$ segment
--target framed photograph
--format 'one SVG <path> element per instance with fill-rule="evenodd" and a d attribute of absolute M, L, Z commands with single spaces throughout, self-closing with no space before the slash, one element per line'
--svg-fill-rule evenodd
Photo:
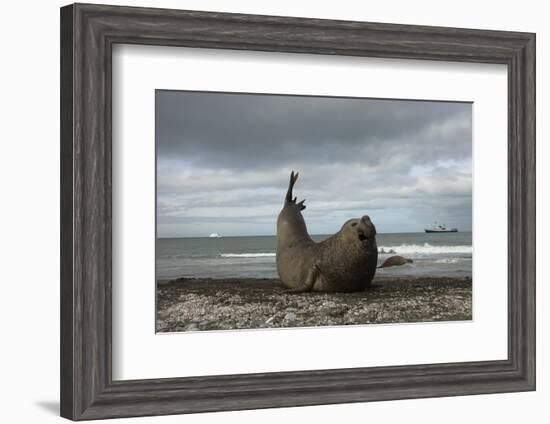
<path fill-rule="evenodd" d="M 523 391 L 535 390 L 535 34 L 527 33 L 79 4 L 61 8 L 61 416 L 78 420 Z"/>
<path fill-rule="evenodd" d="M 157 332 L 199 331 L 472 320 L 472 102 L 427 101 L 262 94 L 160 90 L 155 93 L 157 170 L 157 221 L 156 230 Z M 435 217 L 455 223 L 460 229 L 440 223 L 421 227 Z M 293 195 L 307 191 L 311 211 Z M 287 168 L 300 168 L 303 176 L 297 185 L 299 174 Z"/>

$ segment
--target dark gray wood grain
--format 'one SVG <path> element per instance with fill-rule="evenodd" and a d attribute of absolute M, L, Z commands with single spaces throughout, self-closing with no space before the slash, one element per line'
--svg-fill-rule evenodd
<path fill-rule="evenodd" d="M 73 32 L 72 7 L 61 8 L 61 26 L 60 37 L 61 41 L 60 62 L 61 78 L 60 85 L 61 89 L 60 98 L 60 134 L 61 138 L 60 149 L 60 187 L 61 191 L 60 200 L 60 217 L 61 223 L 60 246 L 61 310 L 60 319 L 61 325 L 60 344 L 60 404 L 61 414 L 66 417 L 75 417 L 73 405 L 76 400 L 73 394 L 74 385 L 73 360 L 74 340 L 73 336 L 74 324 L 73 314 L 74 300 L 73 278 L 72 274 L 74 263 L 72 251 L 73 247 L 73 177 L 73 113 Z"/>
<path fill-rule="evenodd" d="M 277 407 L 535 390 L 535 34 L 525 33 L 295 18 L 77 4 L 61 8 L 61 415 L 74 420 Z M 111 244 L 112 230 L 111 207 L 111 65 L 112 45 L 121 43 L 377 57 L 507 64 L 509 77 L 508 188 L 509 213 L 508 218 L 509 355 L 508 360 L 401 366 L 125 381 L 113 381 L 111 377 Z"/>

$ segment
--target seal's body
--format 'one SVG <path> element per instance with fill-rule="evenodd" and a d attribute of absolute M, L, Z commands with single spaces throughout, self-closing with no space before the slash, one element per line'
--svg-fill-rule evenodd
<path fill-rule="evenodd" d="M 411 263 L 414 262 L 410 259 L 408 259 L 398 255 L 389 258 L 384 261 L 378 268 L 384 268 L 394 266 L 398 266 L 403 265 L 407 263 Z"/>
<path fill-rule="evenodd" d="M 284 206 L 279 215 L 277 223 L 277 252 L 276 257 L 278 273 L 283 284 L 290 289 L 297 292 L 310 291 L 322 291 L 345 292 L 361 291 L 369 286 L 375 274 L 378 254 L 375 237 L 376 231 L 369 217 L 365 215 L 359 219 L 350 219 L 343 225 L 338 233 L 319 243 L 314 242 L 308 234 L 306 225 L 301 212 L 305 208 L 304 201 L 296 203 L 296 198 L 292 199 L 292 189 L 299 175 L 292 172 Z"/>

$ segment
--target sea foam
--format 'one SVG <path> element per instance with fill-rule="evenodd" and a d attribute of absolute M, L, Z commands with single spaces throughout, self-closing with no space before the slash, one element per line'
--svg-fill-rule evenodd
<path fill-rule="evenodd" d="M 405 244 L 389 246 L 379 246 L 379 249 L 386 252 L 393 250 L 397 254 L 436 254 L 459 253 L 467 254 L 472 252 L 472 246 L 468 245 L 454 245 L 456 246 L 447 245 L 435 246 L 428 243 L 422 244 Z"/>
<path fill-rule="evenodd" d="M 221 257 L 228 258 L 247 258 L 266 257 L 275 257 L 277 253 L 225 253 L 220 255 Z"/>

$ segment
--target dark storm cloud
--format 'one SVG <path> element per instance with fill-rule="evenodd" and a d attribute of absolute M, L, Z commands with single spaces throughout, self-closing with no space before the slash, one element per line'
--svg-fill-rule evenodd
<path fill-rule="evenodd" d="M 415 231 L 437 219 L 469 231 L 471 223 L 471 105 L 462 103 L 235 94 L 165 91 L 157 91 L 156 103 L 157 187 L 159 236 L 203 235 L 212 232 L 227 234 L 271 234 L 287 183 L 290 169 L 299 169 L 301 176 L 296 195 L 309 198 L 306 217 L 312 233 L 334 232 L 347 218 L 369 211 L 376 219 L 380 231 Z"/>
<path fill-rule="evenodd" d="M 167 91 L 158 91 L 157 96 L 157 127 L 158 153 L 160 158 L 174 160 L 181 158 L 197 166 L 218 166 L 226 168 L 259 168 L 281 163 L 293 157 L 317 163 L 326 162 L 349 161 L 351 148 L 362 162 L 374 164 L 395 154 L 407 154 L 410 161 L 425 162 L 442 157 L 465 157 L 470 155 L 470 146 L 460 141 L 470 138 L 469 105 L 453 103 L 314 97 L 310 96 L 277 96 Z"/>

